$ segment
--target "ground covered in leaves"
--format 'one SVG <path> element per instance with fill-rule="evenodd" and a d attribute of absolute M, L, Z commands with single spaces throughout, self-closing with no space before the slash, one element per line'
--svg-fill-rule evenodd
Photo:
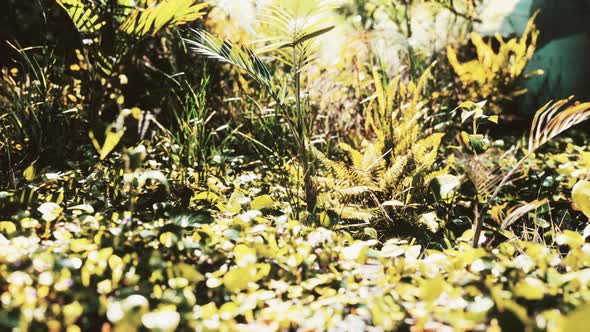
<path fill-rule="evenodd" d="M 66 330 L 132 331 L 145 328 L 162 331 L 187 330 L 210 331 L 270 331 L 296 329 L 301 331 L 420 330 L 436 331 L 457 330 L 537 330 L 566 331 L 580 323 L 580 317 L 563 315 L 584 304 L 590 295 L 590 244 L 584 243 L 590 229 L 581 234 L 565 230 L 556 241 L 561 245 L 552 250 L 542 244 L 513 240 L 488 249 L 471 247 L 472 230 L 468 230 L 451 246 L 435 250 L 401 239 L 354 238 L 347 232 L 306 225 L 288 217 L 289 206 L 276 195 L 260 194 L 258 188 L 265 179 L 253 172 L 246 172 L 227 185 L 212 176 L 207 188 L 191 188 L 190 211 L 180 212 L 156 202 L 135 207 L 142 213 L 97 210 L 109 197 L 96 196 L 96 188 L 109 187 L 100 169 L 84 175 L 77 171 L 41 174 L 27 185 L 28 190 L 0 192 L 1 211 L 16 213 L 0 223 L 0 283 L 2 308 L 0 322 L 3 328 Z M 165 186 L 157 180 L 172 176 L 152 169 L 152 177 L 132 191 L 144 200 L 160 195 Z M 111 177 L 111 183 L 124 182 L 147 171 Z M 36 202 L 17 209 L 21 202 L 32 199 Z"/>

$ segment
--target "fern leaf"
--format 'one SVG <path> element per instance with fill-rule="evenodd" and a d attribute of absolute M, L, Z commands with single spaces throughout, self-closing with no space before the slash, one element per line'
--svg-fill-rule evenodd
<path fill-rule="evenodd" d="M 363 169 L 363 164 L 364 158 L 362 153 L 357 150 L 353 148 L 348 144 L 341 142 L 340 144 L 339 142 L 339 147 L 350 155 L 352 162 L 355 167 L 359 169 Z"/>
<path fill-rule="evenodd" d="M 352 197 L 362 195 L 368 193 L 374 189 L 376 189 L 374 187 L 366 186 L 352 186 L 345 188 L 337 189 L 336 192 L 346 197 Z"/>
<path fill-rule="evenodd" d="M 412 153 L 414 161 L 421 168 L 431 168 L 436 160 L 439 146 L 440 148 L 441 141 L 445 134 L 441 133 L 436 133 L 428 137 L 417 142 L 412 149 Z"/>
<path fill-rule="evenodd" d="M 369 209 L 363 208 L 356 206 L 346 206 L 339 209 L 332 209 L 333 212 L 339 214 L 340 218 L 346 220 L 360 220 L 368 223 L 372 221 L 376 217 L 375 209 Z"/>
<path fill-rule="evenodd" d="M 404 171 L 409 159 L 407 156 L 402 156 L 396 158 L 392 164 L 385 172 L 383 177 L 381 181 L 381 185 L 382 189 L 387 190 L 391 188 L 395 188 L 399 184 L 400 180 L 404 174 Z"/>

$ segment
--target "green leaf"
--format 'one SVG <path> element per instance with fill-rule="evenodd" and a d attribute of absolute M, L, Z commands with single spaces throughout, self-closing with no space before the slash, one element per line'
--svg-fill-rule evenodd
<path fill-rule="evenodd" d="M 590 181 L 582 180 L 575 184 L 572 190 L 572 198 L 574 205 L 575 203 L 576 208 L 583 212 L 586 217 L 590 220 Z"/>
<path fill-rule="evenodd" d="M 244 244 L 238 244 L 233 251 L 236 264 L 241 267 L 249 265 L 257 262 L 256 250 Z"/>
<path fill-rule="evenodd" d="M 10 235 L 15 232 L 16 232 L 16 226 L 13 222 L 9 221 L 1 221 L 0 224 L 0 232 Z"/>
<path fill-rule="evenodd" d="M 442 199 L 446 201 L 452 199 L 457 188 L 461 185 L 462 177 L 449 174 L 443 174 L 445 175 L 438 176 L 433 179 L 433 186 L 436 191 L 436 194 Z"/>
<path fill-rule="evenodd" d="M 63 210 L 58 204 L 51 202 L 47 202 L 40 205 L 37 210 L 41 213 L 42 213 L 42 219 L 48 222 L 50 222 L 58 218 L 61 214 Z"/>
<path fill-rule="evenodd" d="M 564 230 L 562 234 L 560 234 L 556 237 L 555 242 L 560 245 L 567 245 L 571 248 L 578 248 L 584 245 L 585 241 L 584 237 L 580 234 L 576 232 L 568 230 Z"/>
<path fill-rule="evenodd" d="M 179 313 L 175 311 L 170 308 L 164 308 L 166 309 L 159 310 L 144 314 L 141 319 L 143 325 L 149 329 L 159 331 L 175 331 L 179 324 L 181 318 Z"/>
<path fill-rule="evenodd" d="M 167 248 L 171 248 L 178 240 L 178 238 L 174 233 L 170 232 L 165 232 L 160 235 L 159 240 L 162 245 Z"/>
<path fill-rule="evenodd" d="M 440 277 L 432 279 L 427 279 L 421 282 L 420 287 L 420 296 L 424 301 L 428 302 L 432 302 L 438 299 L 444 290 L 445 286 L 445 281 Z"/>
<path fill-rule="evenodd" d="M 326 211 L 322 211 L 320 214 L 319 219 L 320 225 L 322 225 L 324 227 L 329 228 L 331 225 L 331 221 L 329 216 L 327 212 Z"/>
<path fill-rule="evenodd" d="M 27 167 L 23 173 L 24 178 L 28 181 L 30 181 L 34 179 L 36 175 L 36 173 L 34 165 L 29 165 L 31 166 Z"/>
<path fill-rule="evenodd" d="M 540 300 L 544 297 L 545 293 L 545 287 L 544 283 L 540 280 L 536 278 L 531 277 L 527 277 L 517 282 L 514 288 L 514 294 L 519 297 L 524 298 L 528 300 Z"/>
<path fill-rule="evenodd" d="M 426 213 L 421 215 L 418 219 L 418 223 L 425 226 L 433 233 L 439 232 L 438 231 L 440 227 L 440 220 L 435 212 L 429 212 L 431 213 Z"/>
<path fill-rule="evenodd" d="M 466 102 L 462 102 L 456 109 L 461 109 L 459 108 L 466 109 L 471 109 L 475 104 L 474 102 L 470 101 L 464 101 Z"/>
<path fill-rule="evenodd" d="M 364 234 L 368 236 L 372 239 L 378 239 L 378 234 L 376 229 L 375 228 L 367 227 L 365 228 L 364 229 Z"/>
<path fill-rule="evenodd" d="M 100 144 L 92 131 L 89 132 L 89 136 L 93 144 L 97 151 L 100 155 L 100 159 L 103 160 L 110 154 L 119 143 L 124 134 L 125 130 L 124 128 L 118 132 L 112 124 L 105 130 L 105 139 L 104 144 Z"/>
<path fill-rule="evenodd" d="M 465 110 L 463 110 L 461 114 L 461 122 L 463 123 L 465 122 L 471 117 L 475 114 L 475 111 Z"/>
<path fill-rule="evenodd" d="M 341 252 L 343 260 L 348 260 L 355 261 L 362 264 L 366 261 L 368 253 L 369 245 L 365 242 L 357 242 L 349 246 L 342 248 Z"/>
<path fill-rule="evenodd" d="M 250 204 L 250 208 L 253 210 L 261 210 L 273 208 L 275 206 L 275 202 L 270 195 L 263 195 L 255 198 Z"/>
<path fill-rule="evenodd" d="M 253 264 L 249 264 L 249 265 L 232 269 L 226 272 L 223 278 L 223 283 L 228 290 L 236 293 L 241 291 L 247 288 L 249 283 L 256 280 L 256 266 Z"/>
<path fill-rule="evenodd" d="M 289 48 L 294 47 L 306 41 L 314 38 L 324 34 L 332 30 L 335 26 L 331 25 L 333 26 L 326 27 L 307 34 L 297 39 L 291 43 L 286 44 L 281 46 L 280 48 Z"/>
<path fill-rule="evenodd" d="M 585 329 L 585 328 L 590 326 L 590 304 L 585 304 L 564 318 L 561 325 L 561 331 L 565 332 L 572 331 L 580 331 Z"/>

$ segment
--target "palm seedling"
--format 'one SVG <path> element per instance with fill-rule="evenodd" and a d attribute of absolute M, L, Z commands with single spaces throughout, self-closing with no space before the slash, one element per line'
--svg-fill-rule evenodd
<path fill-rule="evenodd" d="M 263 9 L 260 16 L 261 25 L 274 33 L 268 33 L 262 41 L 264 45 L 257 50 L 236 44 L 229 40 L 220 39 L 203 30 L 192 30 L 185 40 L 195 52 L 213 59 L 231 64 L 244 71 L 267 91 L 276 104 L 279 112 L 286 122 L 294 142 L 295 149 L 301 168 L 307 208 L 308 212 L 313 213 L 317 203 L 317 190 L 313 184 L 314 168 L 314 158 L 311 149 L 311 139 L 314 120 L 303 99 L 302 77 L 303 71 L 315 58 L 316 50 L 313 39 L 331 30 L 334 26 L 325 26 L 323 15 L 333 8 L 329 1 L 316 0 L 298 1 L 279 0 L 274 2 Z M 282 65 L 286 66 L 290 69 L 287 75 L 291 85 L 274 83 L 276 79 L 259 55 L 264 53 L 269 53 Z M 292 91 L 292 98 L 288 98 L 288 90 Z"/>

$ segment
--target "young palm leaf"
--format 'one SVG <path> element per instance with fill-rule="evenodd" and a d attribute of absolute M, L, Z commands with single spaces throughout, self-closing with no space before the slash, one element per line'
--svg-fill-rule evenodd
<path fill-rule="evenodd" d="M 271 42 L 259 50 L 260 53 L 272 52 L 274 58 L 299 72 L 304 67 L 315 60 L 316 49 L 311 40 L 332 30 L 335 26 L 326 24 L 326 13 L 335 8 L 332 1 L 309 0 L 305 1 L 285 1 L 281 0 L 267 6 L 263 9 L 259 19 L 262 26 L 267 31 L 266 38 L 257 42 Z"/>
<path fill-rule="evenodd" d="M 253 50 L 244 46 L 239 46 L 227 39 L 225 40 L 218 38 L 203 30 L 197 29 L 191 29 L 189 37 L 184 39 L 192 48 L 194 52 L 219 61 L 229 63 L 238 67 L 245 71 L 251 77 L 267 87 L 272 88 L 271 76 L 270 72 L 266 66 Z"/>
<path fill-rule="evenodd" d="M 532 153 L 540 147 L 558 135 L 570 128 L 590 118 L 590 102 L 576 104 L 563 110 L 563 107 L 572 101 L 572 97 L 552 103 L 548 103 L 536 113 L 530 132 L 528 152 Z"/>
<path fill-rule="evenodd" d="M 98 32 L 103 27 L 105 23 L 104 19 L 100 17 L 99 12 L 94 2 L 91 2 L 79 0 L 57 0 L 57 2 L 66 12 L 80 33 L 86 34 L 90 33 L 91 34 Z"/>
<path fill-rule="evenodd" d="M 137 39 L 140 39 L 148 35 L 153 35 L 160 31 L 167 26 L 179 26 L 196 20 L 200 18 L 205 14 L 203 9 L 207 7 L 207 3 L 196 3 L 196 0 L 165 0 L 154 4 L 143 10 L 135 8 L 120 27 L 119 30 Z"/>

